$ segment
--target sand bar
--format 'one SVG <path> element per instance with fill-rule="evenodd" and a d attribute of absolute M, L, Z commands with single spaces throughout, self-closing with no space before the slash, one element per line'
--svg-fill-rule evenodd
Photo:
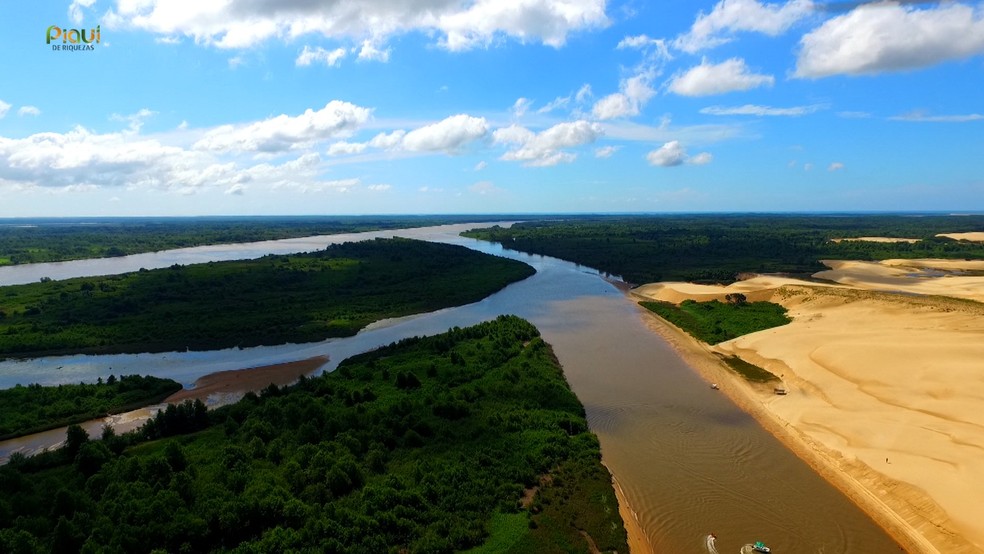
<path fill-rule="evenodd" d="M 830 270 L 818 272 L 812 276 L 860 289 L 899 292 L 920 295 L 935 295 L 969 299 L 984 302 L 984 274 L 984 260 L 910 260 L 892 259 L 879 262 L 826 260 L 822 261 Z"/>
<path fill-rule="evenodd" d="M 878 237 L 855 237 L 853 238 L 837 238 L 831 239 L 831 242 L 837 243 L 844 242 L 857 241 L 883 243 L 913 243 L 920 242 L 921 239 L 911 238 Z"/>
<path fill-rule="evenodd" d="M 950 238 L 954 240 L 961 240 L 979 242 L 984 242 L 984 232 L 966 232 L 962 233 L 944 233 L 935 235 L 938 237 Z"/>
<path fill-rule="evenodd" d="M 666 300 L 691 293 L 701 299 L 730 292 L 768 292 L 772 300 L 787 307 L 794 321 L 789 325 L 752 334 L 710 348 L 651 315 L 651 327 L 665 337 L 708 381 L 719 383 L 722 390 L 871 515 L 911 552 L 984 553 L 984 521 L 979 517 L 984 486 L 984 305 L 962 300 L 857 290 L 884 286 L 876 272 L 869 283 L 858 281 L 858 288 L 818 286 L 814 283 L 786 283 L 778 287 L 764 279 L 762 291 L 754 291 L 752 280 L 725 287 L 697 287 L 673 282 L 637 288 L 634 294 Z M 768 387 L 750 385 L 725 368 L 714 353 L 735 354 L 782 376 L 789 395 L 776 397 Z M 946 292 L 941 283 L 953 281 L 960 296 L 984 296 L 984 292 L 953 278 L 936 277 L 932 295 Z M 922 266 L 938 266 L 930 259 Z"/>
<path fill-rule="evenodd" d="M 193 388 L 183 389 L 165 399 L 165 403 L 177 403 L 189 399 L 198 399 L 208 403 L 210 398 L 241 396 L 250 391 L 259 391 L 271 384 L 282 386 L 295 382 L 303 375 L 312 373 L 328 361 L 328 356 L 317 356 L 308 359 L 246 369 L 222 371 L 202 376 L 195 383 Z"/>

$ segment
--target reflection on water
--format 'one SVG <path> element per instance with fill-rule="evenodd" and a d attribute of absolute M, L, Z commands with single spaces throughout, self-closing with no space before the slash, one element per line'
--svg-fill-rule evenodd
<path fill-rule="evenodd" d="M 475 304 L 373 324 L 356 336 L 311 344 L 206 352 L 102 356 L 76 356 L 0 363 L 0 387 L 28 381 L 76 381 L 116 373 L 145 373 L 170 376 L 187 383 L 214 371 L 327 355 L 332 361 L 322 369 L 331 370 L 344 358 L 409 336 L 439 333 L 452 326 L 466 326 L 509 312 L 536 323 L 563 365 L 568 381 L 586 408 L 590 426 L 600 437 L 605 462 L 616 476 L 657 553 L 707 552 L 709 532 L 717 535 L 716 548 L 733 552 L 751 540 L 763 539 L 779 553 L 828 552 L 882 553 L 899 551 L 895 543 L 863 513 L 718 392 L 711 390 L 662 339 L 645 327 L 642 311 L 594 271 L 555 259 L 505 251 L 501 247 L 455 236 L 468 225 L 390 232 L 390 234 L 466 245 L 472 248 L 525 261 L 537 268 L 537 274 Z M 190 263 L 186 258 L 169 263 Z"/>

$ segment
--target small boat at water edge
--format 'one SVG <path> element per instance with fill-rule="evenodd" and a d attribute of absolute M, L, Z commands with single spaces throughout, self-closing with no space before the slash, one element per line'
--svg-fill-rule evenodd
<path fill-rule="evenodd" d="M 761 553 L 766 554 L 771 553 L 771 549 L 767 546 L 761 541 L 757 541 L 753 544 L 747 544 L 742 547 L 740 554 L 750 554 Z"/>

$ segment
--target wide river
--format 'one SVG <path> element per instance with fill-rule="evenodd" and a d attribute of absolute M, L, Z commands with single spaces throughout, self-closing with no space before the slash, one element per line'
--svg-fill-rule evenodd
<path fill-rule="evenodd" d="M 45 275 L 57 279 L 87 275 L 104 275 L 149 268 L 317 249 L 335 241 L 382 236 L 399 236 L 464 245 L 479 251 L 524 261 L 537 269 L 537 274 L 474 304 L 374 324 L 353 337 L 308 344 L 201 352 L 97 356 L 72 356 L 0 362 L 0 388 L 31 382 L 50 383 L 93 381 L 98 377 L 136 373 L 167 376 L 188 384 L 207 373 L 326 355 L 331 359 L 321 370 L 331 370 L 344 358 L 408 336 L 434 334 L 455 326 L 466 326 L 504 314 L 517 314 L 535 323 L 555 351 L 573 389 L 585 407 L 590 425 L 601 441 L 604 461 L 617 479 L 656 553 L 665 554 L 716 552 L 705 540 L 711 531 L 717 535 L 716 551 L 734 554 L 746 543 L 762 539 L 778 553 L 899 553 L 899 547 L 880 527 L 723 395 L 710 389 L 664 340 L 646 327 L 642 310 L 594 270 L 560 260 L 505 250 L 496 245 L 459 237 L 459 232 L 477 225 L 452 225 L 437 227 L 175 250 L 120 258 L 0 268 L 0 285 L 33 282 Z M 0 458 L 26 444 L 0 444 Z"/>

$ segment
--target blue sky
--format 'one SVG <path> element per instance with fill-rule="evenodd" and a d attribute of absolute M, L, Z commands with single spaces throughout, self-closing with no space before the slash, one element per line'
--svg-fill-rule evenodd
<path fill-rule="evenodd" d="M 4 77 L 0 84 L 0 217 L 94 215 L 469 213 L 579 212 L 984 210 L 984 2 L 823 2 L 532 0 L 396 0 L 311 2 L 302 0 L 75 0 L 71 2 L 4 2 L 0 7 Z M 45 44 L 50 25 L 90 33 L 98 24 L 101 38 L 90 50 L 66 51 L 61 38 Z"/>

